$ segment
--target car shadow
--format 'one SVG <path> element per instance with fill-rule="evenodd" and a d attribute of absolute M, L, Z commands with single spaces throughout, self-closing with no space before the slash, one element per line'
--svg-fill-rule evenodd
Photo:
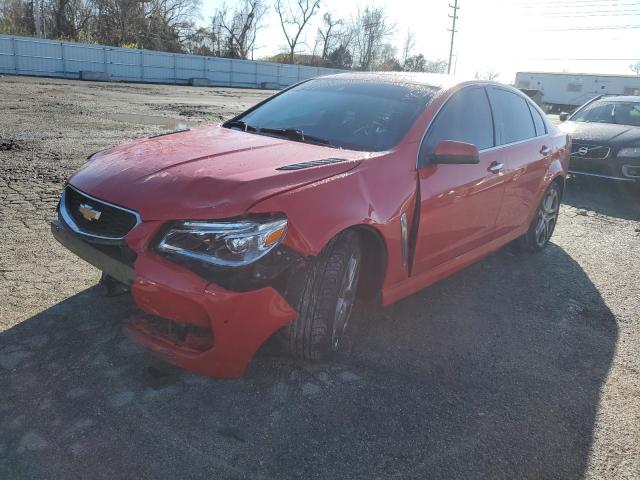
<path fill-rule="evenodd" d="M 0 478 L 444 478 L 582 478 L 588 461 L 601 389 L 611 364 L 617 339 L 616 320 L 583 270 L 563 249 L 553 244 L 540 255 L 522 255 L 508 248 L 372 317 L 358 318 L 358 336 L 351 355 L 331 365 L 304 364 L 264 352 L 256 357 L 243 380 L 213 380 L 166 366 L 132 343 L 122 331 L 133 307 L 128 298 L 105 299 L 92 287 L 0 334 Z"/>
<path fill-rule="evenodd" d="M 578 209 L 588 210 L 605 215 L 630 220 L 640 220 L 640 186 L 624 182 L 610 181 L 594 178 L 576 176 L 567 181 L 567 185 L 562 202 Z"/>

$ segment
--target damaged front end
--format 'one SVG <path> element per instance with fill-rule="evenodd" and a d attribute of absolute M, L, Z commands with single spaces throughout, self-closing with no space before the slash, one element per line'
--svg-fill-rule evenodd
<path fill-rule="evenodd" d="M 138 222 L 120 238 L 108 238 L 97 231 L 95 224 L 80 225 L 86 220 L 81 212 L 69 210 L 69 197 L 80 195 L 81 204 L 104 215 L 103 219 L 117 226 L 116 212 L 109 212 L 101 202 L 68 185 L 62 196 L 58 211 L 59 217 L 51 222 L 52 235 L 68 249 L 129 289 L 133 299 L 140 311 L 134 314 L 128 327 L 134 339 L 179 366 L 210 376 L 232 378 L 241 376 L 256 350 L 272 335 L 297 317 L 288 288 L 296 272 L 303 272 L 308 260 L 283 243 L 287 230 L 251 229 L 248 224 L 256 221 L 256 216 L 222 222 Z M 240 226 L 240 235 L 219 234 L 220 224 Z M 282 216 L 269 216 L 270 225 L 282 226 Z M 257 259 L 250 252 L 252 243 L 260 251 Z M 259 238 L 255 242 L 252 236 L 256 231 Z M 260 216 L 259 221 L 264 223 L 266 217 Z M 210 260 L 209 253 L 219 258 Z M 194 223 L 200 230 L 193 231 Z"/>

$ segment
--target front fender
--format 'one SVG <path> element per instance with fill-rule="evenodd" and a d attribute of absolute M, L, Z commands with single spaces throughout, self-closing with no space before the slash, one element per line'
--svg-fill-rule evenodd
<path fill-rule="evenodd" d="M 289 228 L 285 244 L 305 256 L 316 256 L 339 233 L 353 226 L 365 225 L 375 229 L 382 236 L 388 255 L 384 286 L 406 279 L 407 274 L 402 263 L 402 246 L 400 216 L 404 211 L 411 226 L 416 198 L 416 169 L 404 168 L 397 158 L 398 151 L 385 155 L 365 160 L 357 167 L 351 171 L 274 196 L 256 204 L 251 208 L 251 212 L 283 212 L 288 216 Z"/>

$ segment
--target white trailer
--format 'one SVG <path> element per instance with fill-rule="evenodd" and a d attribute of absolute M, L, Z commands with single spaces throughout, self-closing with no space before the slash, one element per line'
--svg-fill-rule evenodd
<path fill-rule="evenodd" d="M 599 95 L 640 95 L 640 76 L 632 75 L 587 74 L 567 73 L 518 72 L 516 76 L 516 87 L 522 89 L 539 90 L 542 95 L 542 102 L 550 106 L 551 110 L 558 111 L 563 109 L 572 110 Z"/>

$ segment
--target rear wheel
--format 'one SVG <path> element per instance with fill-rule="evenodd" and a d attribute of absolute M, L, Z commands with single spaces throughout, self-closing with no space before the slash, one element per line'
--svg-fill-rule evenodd
<path fill-rule="evenodd" d="M 331 242 L 315 260 L 302 281 L 296 298 L 294 302 L 299 315 L 282 333 L 283 340 L 288 351 L 296 357 L 308 360 L 326 360 L 343 349 L 345 337 L 351 319 L 357 292 L 362 260 L 362 252 L 357 232 L 345 232 Z"/>
<path fill-rule="evenodd" d="M 559 213 L 561 194 L 559 185 L 554 181 L 544 194 L 536 213 L 527 233 L 521 239 L 522 246 L 527 250 L 533 252 L 539 251 L 546 247 L 555 229 Z"/>

